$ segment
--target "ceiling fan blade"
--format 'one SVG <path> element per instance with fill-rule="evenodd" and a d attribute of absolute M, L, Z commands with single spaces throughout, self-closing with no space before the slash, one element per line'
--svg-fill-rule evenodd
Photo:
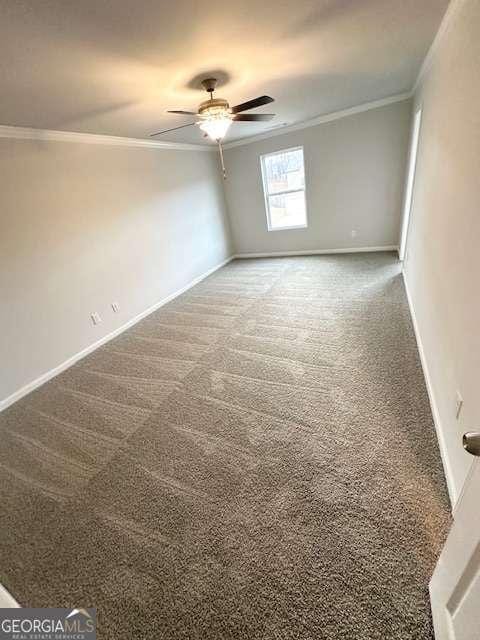
<path fill-rule="evenodd" d="M 262 96 L 240 104 L 235 106 L 231 108 L 231 113 L 235 114 L 244 111 L 248 110 L 264 105 L 269 104 L 275 100 L 269 96 Z"/>
<path fill-rule="evenodd" d="M 149 135 L 151 136 L 148 137 L 153 137 L 159 135 L 169 132 L 184 128 L 195 125 L 196 123 L 194 122 L 192 123 L 191 123 L 172 128 L 155 133 Z"/>
<path fill-rule="evenodd" d="M 238 114 L 233 117 L 233 121 L 268 121 L 272 119 L 276 114 L 261 114 Z"/>
<path fill-rule="evenodd" d="M 166 112 L 168 113 L 184 115 L 199 115 L 195 112 L 180 110 L 170 110 Z"/>

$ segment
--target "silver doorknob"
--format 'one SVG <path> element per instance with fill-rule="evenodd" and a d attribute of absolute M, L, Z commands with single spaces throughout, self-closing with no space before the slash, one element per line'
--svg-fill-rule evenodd
<path fill-rule="evenodd" d="M 464 449 L 469 453 L 476 456 L 480 456 L 480 433 L 470 432 L 464 434 L 462 440 Z"/>

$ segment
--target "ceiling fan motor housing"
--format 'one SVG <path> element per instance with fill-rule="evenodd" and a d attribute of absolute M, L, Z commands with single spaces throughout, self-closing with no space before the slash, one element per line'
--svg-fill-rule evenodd
<path fill-rule="evenodd" d="M 202 102 L 199 106 L 198 113 L 203 116 L 217 116 L 226 114 L 229 109 L 229 104 L 227 100 L 219 98 L 214 98 Z"/>

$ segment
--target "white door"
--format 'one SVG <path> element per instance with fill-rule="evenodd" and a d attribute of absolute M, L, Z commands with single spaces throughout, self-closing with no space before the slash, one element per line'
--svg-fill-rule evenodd
<path fill-rule="evenodd" d="M 430 595 L 436 640 L 480 640 L 480 458 L 477 457 L 474 461 L 463 490 L 454 512 L 453 524 L 430 583 Z M 467 434 L 471 437 L 463 442 L 474 455 L 480 456 L 480 434 Z"/>
<path fill-rule="evenodd" d="M 412 206 L 414 182 L 420 130 L 422 109 L 418 109 L 415 115 L 412 132 L 407 179 L 401 235 L 399 253 L 399 259 L 404 261 L 411 210 Z"/>

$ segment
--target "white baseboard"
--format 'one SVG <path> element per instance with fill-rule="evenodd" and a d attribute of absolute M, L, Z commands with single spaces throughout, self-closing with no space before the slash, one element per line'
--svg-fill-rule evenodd
<path fill-rule="evenodd" d="M 422 367 L 424 377 L 426 384 L 429 400 L 436 432 L 448 490 L 452 507 L 454 507 L 458 497 L 456 494 L 451 467 L 448 456 L 445 443 L 444 433 L 439 410 L 429 371 L 428 363 L 420 332 L 411 295 L 409 289 L 406 274 L 402 268 L 402 274 L 408 303 L 413 326 Z"/>
<path fill-rule="evenodd" d="M 354 253 L 369 252 L 398 251 L 398 245 L 387 245 L 385 246 L 358 247 L 331 249 L 316 249 L 292 251 L 266 252 L 252 253 L 238 253 L 232 257 L 241 259 L 248 258 L 277 257 L 288 256 L 295 256 L 325 254 Z"/>
<path fill-rule="evenodd" d="M 0 608 L 20 608 L 20 606 L 7 590 L 0 584 Z"/>
<path fill-rule="evenodd" d="M 235 256 L 231 256 L 221 263 L 196 278 L 180 289 L 171 294 L 133 318 L 123 325 L 69 358 L 65 361 L 54 368 L 48 371 L 15 392 L 0 402 L 0 412 L 62 372 L 101 346 L 119 335 L 144 318 L 197 284 L 204 279 L 231 261 Z"/>

